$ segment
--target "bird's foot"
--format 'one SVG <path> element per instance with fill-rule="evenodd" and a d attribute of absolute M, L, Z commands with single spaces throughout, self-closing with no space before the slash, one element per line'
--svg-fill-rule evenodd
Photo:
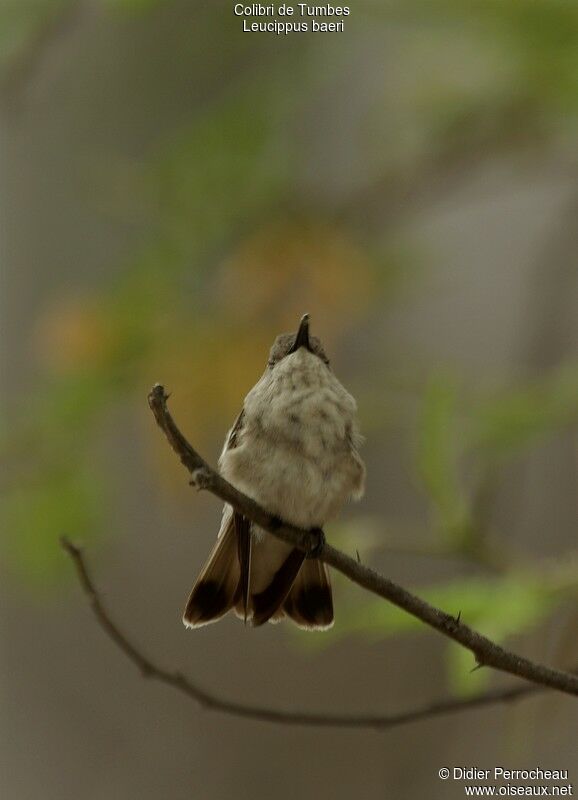
<path fill-rule="evenodd" d="M 309 534 L 307 545 L 306 557 L 314 559 L 319 557 L 324 548 L 326 541 L 324 531 L 320 528 L 313 528 L 308 532 Z"/>

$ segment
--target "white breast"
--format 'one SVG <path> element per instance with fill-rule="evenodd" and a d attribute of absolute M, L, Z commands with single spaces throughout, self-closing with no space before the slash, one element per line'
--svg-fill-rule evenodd
<path fill-rule="evenodd" d="M 307 528 L 322 526 L 327 519 L 336 514 L 348 497 L 362 495 L 365 470 L 356 450 L 358 440 L 355 401 L 318 357 L 302 348 L 268 371 L 245 398 L 243 424 L 234 449 L 224 449 L 220 462 L 221 473 L 236 486 L 262 504 L 267 510 L 288 522 Z"/>

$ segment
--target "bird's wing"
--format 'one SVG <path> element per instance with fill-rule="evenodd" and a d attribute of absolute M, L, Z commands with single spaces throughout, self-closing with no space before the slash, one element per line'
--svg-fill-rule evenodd
<path fill-rule="evenodd" d="M 244 427 L 244 417 L 245 413 L 243 408 L 235 420 L 235 421 L 227 436 L 224 448 L 224 452 L 228 450 L 236 448 L 238 446 L 240 437 Z"/>
<path fill-rule="evenodd" d="M 249 590 L 251 567 L 252 538 L 251 533 L 251 521 L 234 510 L 233 517 L 233 524 L 237 542 L 237 550 L 240 572 L 238 589 L 241 599 L 243 619 L 247 622 Z M 224 447 L 223 452 L 234 449 L 239 446 L 244 426 L 244 409 L 242 409 L 227 436 Z"/>
<path fill-rule="evenodd" d="M 346 430 L 346 441 L 354 468 L 353 484 L 351 494 L 352 499 L 358 500 L 363 496 L 365 489 L 366 468 L 364 463 L 359 454 L 358 449 L 363 441 L 363 437 L 359 432 L 355 424 L 350 424 Z"/>

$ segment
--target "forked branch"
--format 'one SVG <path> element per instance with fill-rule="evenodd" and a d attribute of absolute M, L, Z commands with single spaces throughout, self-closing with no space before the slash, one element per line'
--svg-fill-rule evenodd
<path fill-rule="evenodd" d="M 281 522 L 248 497 L 234 488 L 204 461 L 179 431 L 167 408 L 167 396 L 163 387 L 157 384 L 148 396 L 150 408 L 173 449 L 192 476 L 191 484 L 211 492 L 270 533 L 307 552 L 315 551 L 315 556 L 336 569 L 363 588 L 391 602 L 472 652 L 478 666 L 487 666 L 524 678 L 527 683 L 508 688 L 495 690 L 473 698 L 443 700 L 391 715 L 351 714 L 328 714 L 279 710 L 224 700 L 199 687 L 179 672 L 170 670 L 156 664 L 139 650 L 121 630 L 106 610 L 88 569 L 81 549 L 63 537 L 61 544 L 73 561 L 82 588 L 100 625 L 111 639 L 140 670 L 145 677 L 151 677 L 184 693 L 203 707 L 236 717 L 277 724 L 357 729 L 388 729 L 424 719 L 523 698 L 553 688 L 570 695 L 578 695 L 578 670 L 567 672 L 550 668 L 510 652 L 468 627 L 460 619 L 434 607 L 418 597 L 321 540 L 318 533 L 302 530 Z"/>

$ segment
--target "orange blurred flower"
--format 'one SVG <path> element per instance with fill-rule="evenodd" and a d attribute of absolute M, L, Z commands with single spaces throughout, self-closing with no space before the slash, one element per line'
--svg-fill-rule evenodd
<path fill-rule="evenodd" d="M 85 365 L 96 366 L 103 364 L 111 351 L 113 335 L 104 315 L 99 311 L 96 301 L 91 298 L 65 298 L 49 308 L 39 319 L 33 332 L 33 343 L 34 349 L 43 365 L 53 372 L 61 373 L 73 370 Z"/>

